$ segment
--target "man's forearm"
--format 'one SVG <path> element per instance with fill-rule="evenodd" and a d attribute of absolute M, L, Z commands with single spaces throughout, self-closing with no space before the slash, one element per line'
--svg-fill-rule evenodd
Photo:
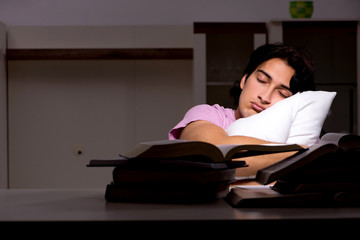
<path fill-rule="evenodd" d="M 228 136 L 226 132 L 221 128 L 211 123 L 204 121 L 195 121 L 197 122 L 190 123 L 182 132 L 180 136 L 181 140 L 182 139 L 197 141 L 203 141 L 211 143 L 215 145 L 228 144 L 265 144 L 270 142 L 263 140 L 251 137 L 243 136 Z"/>

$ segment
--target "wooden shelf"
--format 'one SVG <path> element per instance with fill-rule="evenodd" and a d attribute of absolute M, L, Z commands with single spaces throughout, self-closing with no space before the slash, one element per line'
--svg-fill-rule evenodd
<path fill-rule="evenodd" d="M 209 86 L 231 86 L 235 83 L 233 82 L 228 82 L 225 81 L 221 82 L 207 82 L 206 85 Z"/>
<path fill-rule="evenodd" d="M 215 34 L 246 34 L 263 33 L 267 33 L 266 23 L 260 22 L 239 22 L 241 23 L 233 22 L 195 22 L 194 25 L 194 33 Z"/>
<path fill-rule="evenodd" d="M 278 19 L 271 19 L 271 22 L 341 22 L 348 21 L 346 22 L 353 21 L 360 21 L 360 19 L 358 18 L 321 18 L 280 18 Z"/>
<path fill-rule="evenodd" d="M 193 59 L 193 48 L 130 48 L 128 49 L 6 49 L 6 59 L 9 60 L 123 60 L 132 60 L 141 59 L 145 60 L 158 59 Z"/>
<path fill-rule="evenodd" d="M 341 34 L 355 34 L 356 36 L 357 22 L 355 21 L 285 21 L 281 23 L 284 29 L 285 27 L 287 32 L 293 32 L 297 34 L 301 34 L 318 33 L 338 35 Z"/>

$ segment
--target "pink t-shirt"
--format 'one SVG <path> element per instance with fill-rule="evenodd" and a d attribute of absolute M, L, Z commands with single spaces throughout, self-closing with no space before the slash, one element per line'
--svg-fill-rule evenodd
<path fill-rule="evenodd" d="M 225 108 L 217 104 L 213 105 L 202 104 L 193 107 L 187 112 L 182 120 L 174 127 L 170 130 L 169 135 L 169 140 L 178 139 L 183 128 L 184 128 L 190 123 L 195 121 L 202 120 L 208 121 L 226 130 L 230 124 L 236 120 L 235 115 L 235 111 L 229 108 Z"/>

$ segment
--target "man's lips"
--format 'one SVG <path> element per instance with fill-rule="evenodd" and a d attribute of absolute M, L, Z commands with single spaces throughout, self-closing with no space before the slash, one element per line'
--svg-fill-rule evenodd
<path fill-rule="evenodd" d="M 256 111 L 257 112 L 261 112 L 261 111 L 265 110 L 265 108 L 258 104 L 254 102 L 251 102 L 251 105 L 252 109 Z"/>

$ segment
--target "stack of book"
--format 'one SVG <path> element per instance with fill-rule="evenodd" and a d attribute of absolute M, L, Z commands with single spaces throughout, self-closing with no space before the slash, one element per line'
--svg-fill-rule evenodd
<path fill-rule="evenodd" d="M 105 199 L 110 202 L 166 202 L 187 203 L 204 202 L 226 197 L 230 189 L 230 184 L 235 181 L 236 169 L 247 166 L 245 161 L 237 160 L 233 159 L 251 155 L 267 154 L 273 152 L 296 151 L 305 150 L 297 145 L 228 145 L 216 146 L 208 143 L 195 141 L 171 140 L 159 141 L 140 143 L 119 159 L 113 160 L 91 160 L 88 166 L 92 167 L 105 166 L 109 166 L 114 167 L 113 171 L 112 182 L 106 186 Z"/>
<path fill-rule="evenodd" d="M 332 133 L 327 133 L 321 138 L 319 143 L 312 145 L 308 150 L 287 158 L 283 160 L 258 171 L 256 177 L 256 181 L 264 185 L 274 183 L 271 188 L 244 189 L 240 187 L 232 189 L 227 198 L 230 204 L 236 207 L 301 207 L 299 206 L 312 207 L 345 206 L 360 206 L 360 136 L 354 134 Z"/>

